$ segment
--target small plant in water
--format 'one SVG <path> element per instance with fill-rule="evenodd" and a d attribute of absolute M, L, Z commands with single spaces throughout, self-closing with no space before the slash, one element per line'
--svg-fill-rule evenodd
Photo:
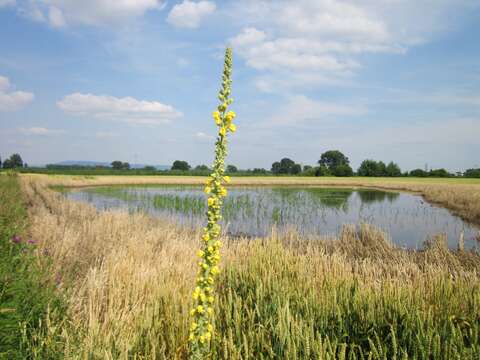
<path fill-rule="evenodd" d="M 190 358 L 195 359 L 202 359 L 206 357 L 210 348 L 210 343 L 214 330 L 214 320 L 213 307 L 215 297 L 214 290 L 214 281 L 219 272 L 220 251 L 221 243 L 219 239 L 221 229 L 218 222 L 221 218 L 221 211 L 223 203 L 223 199 L 228 194 L 225 185 L 231 179 L 225 175 L 225 158 L 227 154 L 227 134 L 235 132 L 236 128 L 233 122 L 236 113 L 227 109 L 234 99 L 230 98 L 231 88 L 232 56 L 231 48 L 226 48 L 225 58 L 221 89 L 218 97 L 221 102 L 217 110 L 213 112 L 213 117 L 218 128 L 218 135 L 215 145 L 215 157 L 213 165 L 213 170 L 207 181 L 204 191 L 208 195 L 207 224 L 202 237 L 203 247 L 197 254 L 199 258 L 199 269 L 195 289 L 193 293 L 193 306 L 191 310 L 192 319 L 189 338 L 190 344 Z"/>

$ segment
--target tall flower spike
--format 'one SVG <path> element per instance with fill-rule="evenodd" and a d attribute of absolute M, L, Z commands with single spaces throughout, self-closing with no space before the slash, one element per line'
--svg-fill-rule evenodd
<path fill-rule="evenodd" d="M 225 175 L 225 158 L 227 154 L 227 138 L 229 133 L 235 132 L 236 128 L 233 122 L 236 115 L 233 111 L 229 111 L 228 107 L 234 101 L 230 97 L 231 92 L 232 54 L 231 48 L 226 48 L 221 90 L 218 96 L 220 103 L 212 115 L 215 123 L 218 127 L 218 134 L 215 145 L 215 157 L 212 168 L 212 172 L 205 186 L 205 193 L 209 195 L 207 202 L 208 207 L 207 214 L 207 225 L 204 229 L 202 248 L 196 254 L 200 258 L 198 276 L 196 281 L 197 285 L 193 294 L 193 303 L 190 313 L 192 317 L 189 337 L 190 345 L 190 358 L 195 360 L 207 358 L 210 350 L 210 342 L 214 334 L 214 318 L 213 305 L 215 301 L 214 287 L 215 279 L 219 272 L 220 252 L 221 243 L 218 239 L 222 230 L 218 222 L 221 218 L 221 211 L 224 197 L 228 195 L 225 186 L 231 179 Z"/>

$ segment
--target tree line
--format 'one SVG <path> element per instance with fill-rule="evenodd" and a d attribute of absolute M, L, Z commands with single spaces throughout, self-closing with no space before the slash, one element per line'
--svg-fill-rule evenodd
<path fill-rule="evenodd" d="M 258 168 L 243 170 L 231 164 L 226 166 L 226 172 L 230 174 L 245 175 L 280 175 L 315 176 L 328 176 L 347 177 L 351 176 L 374 177 L 400 177 L 404 176 L 417 177 L 455 177 L 480 178 L 480 169 L 468 169 L 464 172 L 453 174 L 442 168 L 429 170 L 419 169 L 403 172 L 397 163 L 391 161 L 387 163 L 370 159 L 363 160 L 355 172 L 351 166 L 349 158 L 338 150 L 328 150 L 320 155 L 316 165 L 302 165 L 289 158 L 283 158 L 279 161 L 272 163 L 271 169 Z M 119 160 L 111 161 L 110 166 L 99 166 L 48 164 L 45 169 L 53 171 L 99 171 L 106 173 L 126 174 L 130 173 L 141 174 L 174 174 L 208 175 L 211 170 L 207 165 L 198 165 L 193 167 L 185 160 L 175 160 L 169 170 L 158 170 L 152 166 L 147 166 L 137 169 L 132 169 L 130 163 Z M 29 167 L 18 153 L 15 153 L 3 161 L 0 156 L 0 168 L 7 169 L 24 169 Z M 21 171 L 42 172 L 41 168 L 35 168 Z"/>

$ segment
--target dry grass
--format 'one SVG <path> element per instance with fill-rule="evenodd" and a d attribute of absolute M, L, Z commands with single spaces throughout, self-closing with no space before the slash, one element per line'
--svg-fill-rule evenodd
<path fill-rule="evenodd" d="M 480 256 L 472 253 L 448 251 L 442 244 L 442 239 L 435 239 L 425 252 L 407 252 L 392 247 L 383 234 L 367 225 L 357 229 L 346 227 L 337 241 L 306 241 L 292 233 L 279 240 L 274 234 L 271 238 L 251 241 L 225 239 L 223 273 L 219 281 L 217 329 L 212 358 L 237 359 L 279 358 L 320 359 L 370 357 L 374 359 L 393 358 L 455 358 L 472 359 L 480 357 Z M 195 251 L 198 247 L 200 234 L 142 214 L 129 215 L 120 211 L 98 212 L 89 205 L 71 202 L 46 187 L 54 184 L 71 186 L 125 183 L 126 179 L 113 177 L 93 179 L 35 176 L 22 176 L 23 188 L 29 202 L 32 236 L 40 241 L 39 261 L 50 268 L 50 275 L 58 284 L 58 289 L 67 297 L 69 318 L 61 323 L 53 314 L 47 333 L 40 334 L 35 344 L 41 359 L 46 353 L 69 359 L 184 359 L 185 355 L 191 287 L 195 276 Z M 450 195 L 456 199 L 467 194 L 478 196 L 478 185 L 427 185 L 410 184 L 408 190 L 427 191 L 439 200 L 450 186 Z M 130 183 L 151 183 L 152 178 L 129 178 Z M 251 184 L 251 178 L 235 178 L 234 184 Z M 179 178 L 183 183 L 202 182 L 201 178 Z M 166 177 L 158 180 L 179 183 L 178 178 Z M 287 177 L 282 184 L 301 184 Z M 397 183 L 399 189 L 407 185 Z"/>

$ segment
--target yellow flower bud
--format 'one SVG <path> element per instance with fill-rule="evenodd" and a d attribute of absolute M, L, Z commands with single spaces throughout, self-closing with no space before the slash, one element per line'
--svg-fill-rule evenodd
<path fill-rule="evenodd" d="M 226 134 L 226 132 L 225 127 L 221 127 L 219 131 L 220 135 L 225 136 Z"/>
<path fill-rule="evenodd" d="M 230 183 L 231 181 L 231 180 L 230 176 L 224 176 L 224 180 L 226 183 Z"/>
<path fill-rule="evenodd" d="M 231 123 L 233 124 L 230 124 L 228 129 L 229 129 L 230 132 L 234 133 L 236 131 L 236 127 L 235 124 Z"/>
<path fill-rule="evenodd" d="M 201 258 L 204 256 L 204 251 L 200 250 L 198 250 L 197 255 L 200 259 Z"/>
<path fill-rule="evenodd" d="M 205 193 L 208 194 L 211 192 L 211 188 L 208 186 L 206 186 L 204 190 Z"/>

